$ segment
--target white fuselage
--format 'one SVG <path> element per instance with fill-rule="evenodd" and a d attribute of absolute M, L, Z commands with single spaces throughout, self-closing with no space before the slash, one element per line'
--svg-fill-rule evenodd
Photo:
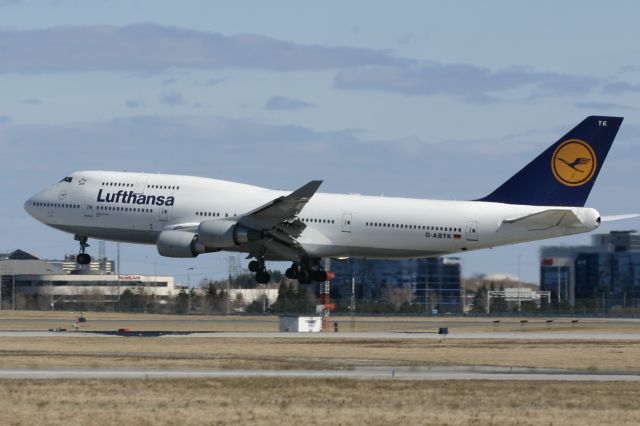
<path fill-rule="evenodd" d="M 580 220 L 570 226 L 525 226 L 504 222 L 511 219 L 541 212 L 551 207 L 506 204 L 474 201 L 444 201 L 371 196 L 316 193 L 297 216 L 307 225 L 297 241 L 309 257 L 409 258 L 431 256 L 549 238 L 591 231 L 599 225 L 599 215 L 593 208 L 562 208 L 572 211 Z M 213 179 L 185 176 L 102 171 L 73 172 L 71 182 L 62 181 L 30 198 L 24 207 L 33 217 L 47 225 L 63 231 L 92 238 L 155 245 L 160 232 L 167 229 L 195 227 L 205 219 L 232 219 L 289 192 Z M 239 246 L 224 250 L 247 251 L 245 247 Z"/>

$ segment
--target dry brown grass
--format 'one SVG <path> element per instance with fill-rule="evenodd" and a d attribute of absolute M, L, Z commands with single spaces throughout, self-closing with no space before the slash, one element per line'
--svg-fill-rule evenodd
<path fill-rule="evenodd" d="M 45 367 L 89 367 L 93 368 L 210 369 L 264 368 L 287 369 L 335 369 L 368 366 L 486 365 L 493 366 L 561 368 L 600 371 L 640 372 L 640 341 L 538 341 L 453 339 L 445 342 L 429 339 L 388 340 L 368 339 L 209 338 L 177 337 L 149 338 L 112 338 L 80 337 L 68 338 L 67 337 L 0 337 L 0 366 L 5 368 L 18 367 L 36 368 Z"/>
<path fill-rule="evenodd" d="M 63 425 L 155 425 L 297 424 L 381 425 L 397 424 L 478 425 L 531 425 L 640 424 L 640 383 L 504 382 L 480 381 L 414 381 L 281 378 L 231 378 L 227 379 L 89 380 L 0 380 L 0 424 L 18 426 L 34 424 Z M 338 334 L 326 339 L 264 338 L 182 338 L 0 337 L 0 368 L 84 368 L 217 369 L 330 369 L 368 366 L 481 365 L 580 369 L 584 370 L 640 372 L 640 341 L 555 341 L 452 339 L 444 342 L 428 339 L 340 339 Z M 277 317 L 193 317 L 99 313 L 89 313 L 85 329 L 93 330 L 129 327 L 139 330 L 274 331 L 277 327 Z M 406 318 L 358 318 L 357 331 L 431 331 L 442 324 L 453 332 L 494 331 L 492 319 L 410 317 Z M 38 330 L 69 325 L 71 314 L 58 312 L 0 312 L 0 329 Z M 548 326 L 538 319 L 539 324 L 527 324 L 529 331 L 567 328 L 583 331 L 637 332 L 638 321 L 582 320 L 577 327 L 566 323 Z M 502 319 L 500 331 L 521 330 L 519 319 Z M 341 318 L 341 330 L 349 331 L 348 318 Z"/>
<path fill-rule="evenodd" d="M 367 381 L 332 379 L 241 378 L 237 379 L 151 380 L 0 380 L 0 409 L 3 425 L 16 426 L 36 424 L 59 425 L 216 425 L 239 424 L 283 425 L 419 425 L 427 424 L 446 425 L 633 425 L 640 424 L 640 385 L 633 383 L 494 382 Z"/>

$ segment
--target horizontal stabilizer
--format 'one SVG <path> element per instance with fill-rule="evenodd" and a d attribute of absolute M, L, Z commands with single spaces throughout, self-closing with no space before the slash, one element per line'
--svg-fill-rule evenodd
<path fill-rule="evenodd" d="M 525 227 L 529 230 L 543 230 L 558 226 L 566 227 L 582 223 L 577 216 L 571 209 L 548 209 L 543 211 L 515 218 L 505 219 L 502 223 L 512 224 L 519 226 Z"/>
<path fill-rule="evenodd" d="M 602 216 L 601 219 L 602 222 L 609 222 L 623 220 L 631 219 L 640 217 L 640 214 L 623 214 L 619 215 L 614 215 Z"/>

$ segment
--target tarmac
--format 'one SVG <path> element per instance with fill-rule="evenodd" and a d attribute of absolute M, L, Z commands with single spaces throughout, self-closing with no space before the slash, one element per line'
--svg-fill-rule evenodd
<path fill-rule="evenodd" d="M 319 378 L 373 380 L 459 380 L 534 381 L 609 382 L 613 381 L 640 382 L 640 374 L 585 373 L 567 370 L 489 367 L 380 367 L 376 368 L 358 368 L 351 370 L 271 370 L 267 369 L 245 370 L 156 370 L 134 369 L 0 369 L 0 379 L 29 379 L 33 380 L 56 379 L 188 379 L 235 378 Z"/>
<path fill-rule="evenodd" d="M 433 332 L 358 332 L 316 333 L 274 332 L 195 332 L 139 331 L 132 330 L 125 332 L 114 332 L 54 331 L 0 331 L 0 337 L 54 337 L 73 338 L 88 337 L 105 338 L 128 337 L 188 338 L 237 338 L 272 339 L 276 338 L 285 339 L 334 339 L 377 340 L 436 339 L 473 339 L 480 340 L 484 339 L 501 340 L 575 340 L 586 341 L 590 340 L 603 341 L 640 341 L 640 333 L 612 333 L 590 332 L 492 332 L 454 333 L 443 336 Z"/>

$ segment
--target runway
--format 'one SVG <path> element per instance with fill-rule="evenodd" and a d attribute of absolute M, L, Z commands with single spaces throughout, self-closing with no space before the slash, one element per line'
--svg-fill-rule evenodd
<path fill-rule="evenodd" d="M 0 337 L 27 337 L 98 338 L 147 337 L 164 338 L 199 338 L 222 339 L 226 338 L 279 339 L 333 339 L 356 340 L 395 340 L 418 339 L 442 339 L 443 337 L 436 333 L 408 332 L 373 332 L 309 333 L 265 332 L 182 332 L 176 333 L 160 331 L 152 332 L 147 331 L 138 333 L 131 331 L 127 332 L 126 336 L 112 333 L 72 331 L 59 332 L 41 331 L 0 331 Z M 464 333 L 450 333 L 445 339 L 508 340 L 544 340 L 615 341 L 640 341 L 640 333 L 609 333 L 587 332 L 486 332 Z"/>
<path fill-rule="evenodd" d="M 30 379 L 35 380 L 58 379 L 194 379 L 219 378 L 310 378 L 372 380 L 474 380 L 511 381 L 563 381 L 582 382 L 587 381 L 608 382 L 613 381 L 640 382 L 640 374 L 587 373 L 568 370 L 488 367 L 379 367 L 377 368 L 358 368 L 351 370 L 279 370 L 267 369 L 245 370 L 177 370 L 109 369 L 0 369 L 0 379 Z"/>

